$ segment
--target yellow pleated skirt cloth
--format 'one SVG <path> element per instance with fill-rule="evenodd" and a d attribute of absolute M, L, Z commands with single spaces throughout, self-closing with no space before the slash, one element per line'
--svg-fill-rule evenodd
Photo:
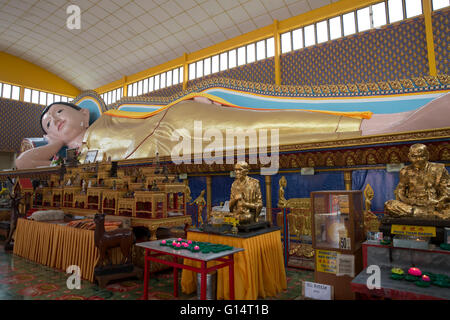
<path fill-rule="evenodd" d="M 235 300 L 254 300 L 276 295 L 287 288 L 286 274 L 285 272 L 280 231 L 276 230 L 271 232 L 249 238 L 241 238 L 196 232 L 192 231 L 187 234 L 188 240 L 214 243 L 228 245 L 235 247 L 244 248 L 244 251 L 234 255 L 234 262 L 235 296 Z M 229 300 L 229 267 L 218 269 L 217 280 L 217 299 Z M 188 270 L 183 269 L 182 273 L 181 284 L 182 291 L 188 295 L 196 290 L 196 273 Z M 200 263 L 185 258 L 184 263 L 190 265 L 194 265 L 200 268 Z M 208 262 L 208 267 L 213 265 L 216 262 Z"/>
<path fill-rule="evenodd" d="M 94 269 L 99 258 L 99 254 L 94 242 L 94 231 L 90 230 L 85 230 L 52 223 L 40 222 L 24 219 L 18 219 L 15 235 L 14 248 L 13 253 L 16 255 L 46 266 L 52 267 L 65 272 L 69 266 L 75 265 L 80 267 L 82 278 L 92 282 L 94 281 Z M 114 249 L 111 253 L 113 262 L 122 258 L 120 251 Z"/>

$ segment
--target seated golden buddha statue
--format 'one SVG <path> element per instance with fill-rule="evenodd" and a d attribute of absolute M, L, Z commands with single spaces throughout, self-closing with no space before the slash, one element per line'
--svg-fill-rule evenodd
<path fill-rule="evenodd" d="M 258 180 L 247 176 L 248 172 L 248 164 L 245 162 L 238 162 L 235 166 L 236 180 L 232 183 L 229 207 L 234 216 L 238 219 L 240 224 L 250 224 L 258 221 L 258 216 L 260 215 L 262 207 L 262 199 L 259 181 Z"/>
<path fill-rule="evenodd" d="M 387 214 L 393 217 L 409 217 L 431 219 L 450 219 L 450 199 L 449 195 L 450 175 L 443 164 L 429 162 L 429 153 L 425 145 L 421 144 L 415 144 L 410 147 L 408 156 L 411 164 L 400 171 L 400 180 L 395 192 L 396 200 L 390 200 L 385 203 L 385 210 Z"/>

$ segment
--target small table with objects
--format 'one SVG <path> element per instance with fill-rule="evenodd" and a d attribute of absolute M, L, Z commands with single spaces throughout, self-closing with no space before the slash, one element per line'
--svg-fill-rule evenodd
<path fill-rule="evenodd" d="M 398 300 L 402 299 L 413 300 L 450 300 L 450 291 L 449 287 L 450 275 L 450 251 L 443 250 L 436 246 L 428 249 L 421 249 L 397 247 L 390 245 L 383 245 L 378 241 L 372 241 L 368 240 L 362 244 L 363 252 L 363 271 L 354 278 L 351 284 L 352 291 L 356 293 L 360 299 L 387 299 Z M 408 279 L 408 270 L 412 267 L 418 268 L 424 274 L 429 275 L 428 284 L 420 280 L 419 276 L 415 282 L 414 276 Z M 372 284 L 375 270 L 379 266 L 379 287 L 369 288 L 368 283 Z M 398 269 L 403 276 L 399 277 L 393 276 L 394 271 L 398 273 Z"/>
<path fill-rule="evenodd" d="M 184 269 L 199 273 L 201 274 L 201 289 L 200 300 L 206 300 L 206 278 L 208 273 L 229 266 L 229 272 L 230 299 L 234 300 L 234 254 L 243 251 L 243 248 L 239 248 L 208 243 L 202 243 L 191 241 L 187 247 L 187 240 L 171 238 L 170 239 L 160 240 L 139 243 L 135 244 L 145 249 L 144 293 L 143 299 L 148 300 L 149 266 L 150 261 L 161 263 L 173 267 L 174 287 L 174 296 L 178 297 L 178 269 Z M 200 267 L 197 267 L 183 263 L 178 263 L 178 258 L 200 262 Z M 157 257 L 164 255 L 173 256 L 173 261 L 164 260 Z M 219 262 L 218 264 L 208 267 L 207 262 Z M 173 245 L 173 242 L 180 244 L 179 248 Z M 199 246 L 198 250 L 194 250 L 195 246 Z M 181 245 L 186 242 L 186 245 Z"/>
<path fill-rule="evenodd" d="M 200 241 L 221 244 L 242 248 L 245 250 L 234 255 L 234 266 L 235 267 L 233 292 L 236 300 L 255 300 L 261 298 L 274 297 L 287 288 L 286 272 L 284 264 L 282 245 L 280 231 L 280 227 L 271 227 L 249 232 L 240 232 L 236 235 L 232 234 L 217 234 L 196 229 L 189 229 L 187 233 L 187 239 L 193 241 Z M 225 269 L 217 270 L 217 287 L 216 294 L 217 300 L 227 300 L 232 299 L 230 287 L 229 272 Z M 190 294 L 196 290 L 196 283 L 195 274 L 188 270 L 183 270 L 181 280 L 182 293 Z M 189 260 L 184 263 L 196 267 L 200 266 L 198 262 Z"/>

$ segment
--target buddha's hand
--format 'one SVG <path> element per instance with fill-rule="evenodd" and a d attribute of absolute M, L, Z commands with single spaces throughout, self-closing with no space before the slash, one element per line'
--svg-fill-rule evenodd
<path fill-rule="evenodd" d="M 397 200 L 398 200 L 404 203 L 411 205 L 413 204 L 413 201 L 412 201 L 406 196 L 402 193 L 397 193 Z"/>
<path fill-rule="evenodd" d="M 443 199 L 431 199 L 430 202 L 430 206 L 433 206 L 437 211 L 443 210 L 447 207 L 447 203 L 446 203 L 445 199 L 441 198 Z"/>
<path fill-rule="evenodd" d="M 242 206 L 248 209 L 254 209 L 255 207 L 256 206 L 252 203 L 244 201 L 242 204 Z"/>
<path fill-rule="evenodd" d="M 49 146 L 59 146 L 60 148 L 64 146 L 65 144 L 65 142 L 61 139 L 53 137 L 47 136 L 49 135 L 44 135 L 44 137 L 47 141 Z"/>
<path fill-rule="evenodd" d="M 236 202 L 242 199 L 242 195 L 241 194 L 237 194 L 236 196 L 235 194 L 234 201 L 236 201 Z"/>

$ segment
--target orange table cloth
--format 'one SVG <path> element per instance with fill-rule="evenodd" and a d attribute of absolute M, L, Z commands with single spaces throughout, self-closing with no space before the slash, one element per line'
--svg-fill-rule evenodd
<path fill-rule="evenodd" d="M 244 251 L 234 255 L 235 287 L 235 300 L 255 300 L 261 297 L 274 296 L 287 288 L 287 284 L 281 242 L 281 235 L 279 230 L 247 238 L 242 238 L 222 235 L 202 233 L 203 232 L 188 231 L 187 236 L 188 240 L 214 243 L 228 245 L 235 247 L 244 248 Z M 228 267 L 226 267 L 218 270 L 217 279 L 217 299 L 229 299 L 229 282 L 228 278 L 229 274 Z M 189 294 L 196 291 L 196 273 L 188 270 L 183 270 L 181 280 L 181 288 L 184 293 Z M 186 259 L 183 263 L 199 266 L 199 263 Z"/>
<path fill-rule="evenodd" d="M 76 265 L 80 267 L 81 273 L 81 278 L 94 282 L 94 268 L 99 258 L 99 254 L 94 242 L 94 231 L 74 228 L 52 223 L 40 222 L 24 219 L 18 219 L 15 235 L 13 254 L 38 263 L 64 271 L 71 265 Z M 113 262 L 120 259 L 122 255 L 114 249 L 111 253 Z"/>

